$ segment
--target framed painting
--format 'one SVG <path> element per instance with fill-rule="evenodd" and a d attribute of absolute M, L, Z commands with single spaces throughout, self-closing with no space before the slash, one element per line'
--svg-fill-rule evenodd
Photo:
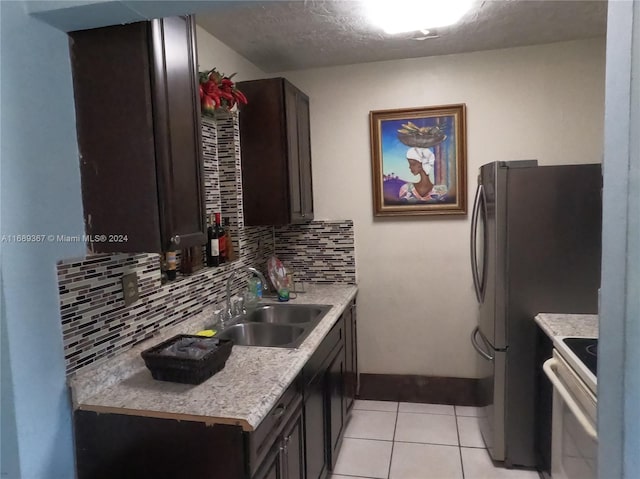
<path fill-rule="evenodd" d="M 375 111 L 370 112 L 370 126 L 372 161 L 374 216 L 449 215 L 466 215 L 466 109 L 464 104 Z"/>

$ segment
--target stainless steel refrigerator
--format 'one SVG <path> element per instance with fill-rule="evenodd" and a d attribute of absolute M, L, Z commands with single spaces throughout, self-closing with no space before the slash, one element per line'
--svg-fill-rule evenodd
<path fill-rule="evenodd" d="M 472 274 L 479 306 L 478 325 L 471 335 L 472 344 L 480 356 L 482 365 L 480 426 L 483 438 L 493 460 L 504 461 L 506 465 L 535 466 L 534 440 L 535 432 L 536 326 L 533 319 L 538 312 L 597 313 L 601 249 L 601 196 L 602 178 L 600 165 L 538 166 L 535 160 L 510 162 L 495 162 L 480 167 L 472 217 L 471 240 Z"/>

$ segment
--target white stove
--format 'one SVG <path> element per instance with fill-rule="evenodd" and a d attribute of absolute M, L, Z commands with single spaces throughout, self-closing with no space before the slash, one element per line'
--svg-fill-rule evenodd
<path fill-rule="evenodd" d="M 597 430 L 596 426 L 597 416 L 597 339 L 580 337 L 554 337 L 554 350 L 553 357 L 545 362 L 543 369 L 553 385 L 554 389 L 552 431 L 552 479 L 597 479 Z"/>
<path fill-rule="evenodd" d="M 593 394 L 597 397 L 597 375 L 596 371 L 597 365 L 597 338 L 572 336 L 570 337 L 557 337 L 553 339 L 554 346 L 563 359 L 565 359 Z"/>

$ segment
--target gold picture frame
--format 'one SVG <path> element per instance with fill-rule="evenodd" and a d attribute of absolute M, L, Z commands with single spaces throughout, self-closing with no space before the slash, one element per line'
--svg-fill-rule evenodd
<path fill-rule="evenodd" d="M 466 104 L 453 104 L 441 106 L 369 111 L 370 129 L 374 215 L 378 217 L 393 216 L 455 215 L 467 215 L 466 167 Z"/>

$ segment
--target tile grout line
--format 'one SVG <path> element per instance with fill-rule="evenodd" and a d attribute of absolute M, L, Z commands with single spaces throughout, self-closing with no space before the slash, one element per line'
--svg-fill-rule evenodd
<path fill-rule="evenodd" d="M 399 416 L 399 405 L 400 403 L 398 401 L 396 408 L 396 418 L 394 426 L 394 432 L 392 442 L 392 446 L 391 450 L 389 466 L 388 470 L 387 479 L 390 479 L 391 468 L 393 460 L 393 456 L 395 445 L 395 439 L 397 427 L 397 424 Z"/>
<path fill-rule="evenodd" d="M 393 442 L 393 440 L 384 439 L 372 438 L 367 438 L 351 436 L 346 436 L 345 434 L 344 438 L 351 439 L 361 440 L 366 441 L 385 442 Z"/>
<path fill-rule="evenodd" d="M 455 447 L 462 447 L 458 444 L 443 443 L 433 442 L 428 442 L 410 441 L 404 440 L 402 441 L 393 441 L 395 442 L 403 444 L 416 444 L 436 446 Z M 482 449 L 480 448 L 475 448 L 478 449 Z M 387 442 L 389 441 L 384 441 Z"/>
<path fill-rule="evenodd" d="M 462 479 L 465 479 L 464 463 L 463 462 L 461 449 L 462 449 L 461 443 L 460 436 L 458 421 L 458 415 L 456 409 L 454 405 L 454 415 L 456 424 L 456 428 L 458 439 L 458 445 L 460 462 L 462 475 Z"/>
<path fill-rule="evenodd" d="M 457 447 L 461 447 L 459 444 L 444 443 L 438 442 L 408 441 L 410 440 L 393 440 L 373 438 L 368 438 L 353 436 L 346 436 L 345 434 L 344 438 L 351 439 L 361 440 L 365 441 L 384 442 L 394 442 L 405 444 L 414 444 L 431 445 L 438 446 Z M 462 447 L 476 449 L 487 449 L 482 447 L 476 446 L 462 446 Z"/>

